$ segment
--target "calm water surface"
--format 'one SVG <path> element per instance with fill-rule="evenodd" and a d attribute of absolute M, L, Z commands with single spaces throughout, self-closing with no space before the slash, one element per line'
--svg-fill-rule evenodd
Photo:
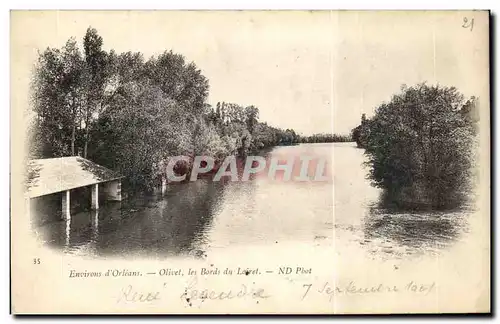
<path fill-rule="evenodd" d="M 467 217 L 469 211 L 464 210 L 442 213 L 395 213 L 376 207 L 381 191 L 371 186 L 366 179 L 363 150 L 356 148 L 354 143 L 336 143 L 332 144 L 304 144 L 286 147 L 276 147 L 268 154 L 268 158 L 306 155 L 327 160 L 328 182 L 304 182 L 271 180 L 266 177 L 259 177 L 247 182 L 214 182 L 203 180 L 170 186 L 165 196 L 138 196 L 116 203 L 106 203 L 96 212 L 84 212 L 73 214 L 70 221 L 52 221 L 36 227 L 35 231 L 43 242 L 71 254 L 106 257 L 120 255 L 161 258 L 176 255 L 202 258 L 212 251 L 224 252 L 224 248 L 250 248 L 254 246 L 277 246 L 287 243 L 297 243 L 334 248 L 337 253 L 348 253 L 354 246 L 375 258 L 387 259 L 438 253 L 468 232 Z"/>

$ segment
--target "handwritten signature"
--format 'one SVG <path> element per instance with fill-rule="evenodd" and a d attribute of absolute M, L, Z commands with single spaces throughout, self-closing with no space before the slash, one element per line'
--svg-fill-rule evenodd
<path fill-rule="evenodd" d="M 198 282 L 195 276 L 190 282 L 183 293 L 181 294 L 180 298 L 187 301 L 189 303 L 195 300 L 219 300 L 242 299 L 246 298 L 253 299 L 264 299 L 270 297 L 263 288 L 259 288 L 249 285 L 241 284 L 236 288 L 232 288 L 228 289 L 220 290 L 205 288 L 198 288 L 197 286 Z"/>
<path fill-rule="evenodd" d="M 246 298 L 251 299 L 264 299 L 270 297 L 263 288 L 258 288 L 254 286 L 243 284 L 241 284 L 235 288 L 220 290 L 205 288 L 197 288 L 198 282 L 196 277 L 190 281 L 184 291 L 179 297 L 191 304 L 192 301 L 199 300 L 221 300 L 242 299 Z M 160 290 L 143 290 L 137 289 L 131 285 L 128 285 L 121 290 L 117 299 L 117 302 L 137 303 L 152 303 L 161 299 Z M 164 282 L 164 288 L 167 286 Z"/>
<path fill-rule="evenodd" d="M 139 291 L 134 289 L 132 285 L 128 285 L 128 286 L 122 289 L 118 298 L 117 302 L 138 302 L 143 303 L 152 302 L 160 299 L 160 292 L 158 291 L 149 292 L 145 291 Z"/>

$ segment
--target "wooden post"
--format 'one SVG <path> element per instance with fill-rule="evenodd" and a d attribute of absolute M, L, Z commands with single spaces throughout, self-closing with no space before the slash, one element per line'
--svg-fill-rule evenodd
<path fill-rule="evenodd" d="M 167 182 L 165 177 L 163 175 L 161 178 L 161 193 L 163 196 L 166 192 L 167 186 Z"/>
<path fill-rule="evenodd" d="M 95 240 L 97 240 L 99 235 L 99 212 L 100 211 L 96 210 L 90 214 L 93 215 L 93 220 L 91 221 L 92 227 L 92 235 Z"/>
<path fill-rule="evenodd" d="M 62 218 L 65 219 L 70 219 L 71 215 L 70 214 L 70 190 L 66 190 L 66 191 L 62 193 Z"/>
<path fill-rule="evenodd" d="M 98 184 L 94 184 L 93 186 L 92 184 L 91 197 L 91 209 L 93 210 L 97 210 L 99 207 L 98 196 Z"/>

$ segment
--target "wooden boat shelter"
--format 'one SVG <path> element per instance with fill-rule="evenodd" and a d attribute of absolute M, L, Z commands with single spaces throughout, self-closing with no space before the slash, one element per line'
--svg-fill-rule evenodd
<path fill-rule="evenodd" d="M 91 187 L 91 199 L 90 204 L 92 209 L 99 209 L 99 183 L 103 189 L 106 200 L 121 201 L 122 197 L 121 192 L 121 180 L 123 176 L 109 169 L 79 156 L 66 157 L 30 160 L 28 164 L 28 173 L 26 187 L 26 201 L 29 212 L 31 199 L 57 193 L 62 193 L 61 210 L 62 208 L 62 217 L 66 219 L 70 217 L 70 198 L 71 190 L 84 187 Z"/>

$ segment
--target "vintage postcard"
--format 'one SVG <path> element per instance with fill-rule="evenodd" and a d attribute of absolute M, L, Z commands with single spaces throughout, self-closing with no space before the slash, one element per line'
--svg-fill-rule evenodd
<path fill-rule="evenodd" d="M 10 11 L 11 43 L 11 313 L 16 314 L 333 314 L 490 313 L 490 172 L 489 11 L 43 11 Z"/>

